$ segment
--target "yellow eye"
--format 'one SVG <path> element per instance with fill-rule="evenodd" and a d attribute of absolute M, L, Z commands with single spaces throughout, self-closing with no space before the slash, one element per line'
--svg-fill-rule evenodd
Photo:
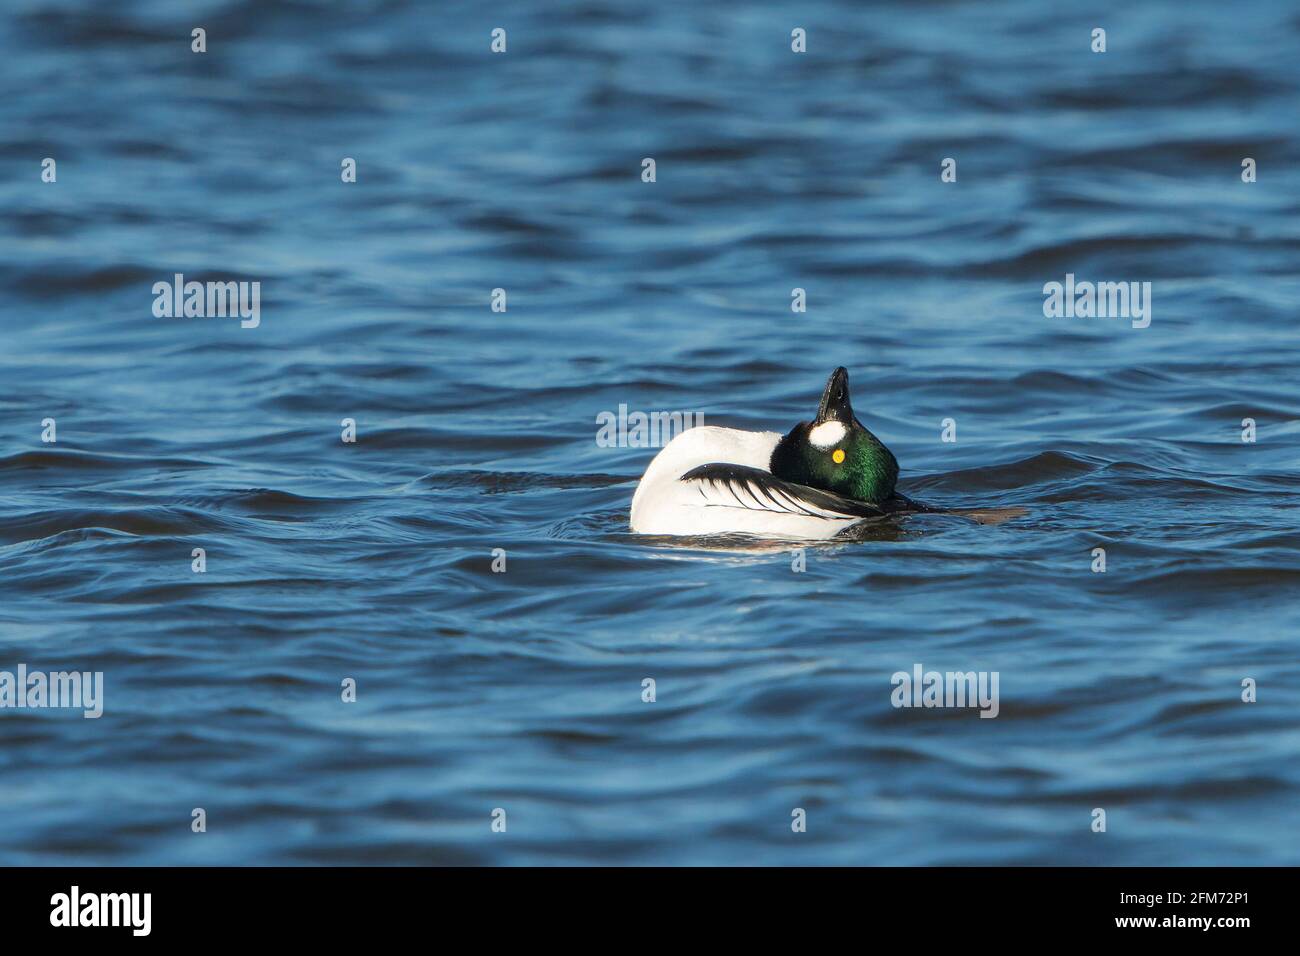
<path fill-rule="evenodd" d="M 845 458 L 845 452 L 841 449 L 837 449 L 833 452 L 832 457 L 833 461 L 837 464 L 842 463 Z"/>

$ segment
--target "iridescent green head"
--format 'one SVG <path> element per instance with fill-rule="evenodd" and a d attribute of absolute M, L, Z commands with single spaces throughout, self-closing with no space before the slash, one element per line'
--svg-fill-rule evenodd
<path fill-rule="evenodd" d="M 898 474 L 898 464 L 892 453 L 855 418 L 850 402 L 847 371 L 842 367 L 836 369 L 829 378 L 814 421 L 800 423 L 781 439 L 771 457 L 770 470 L 776 477 L 870 503 L 882 502 L 893 494 Z"/>

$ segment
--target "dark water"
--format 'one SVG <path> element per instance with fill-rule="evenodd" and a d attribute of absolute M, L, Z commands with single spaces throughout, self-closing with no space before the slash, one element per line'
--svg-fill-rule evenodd
<path fill-rule="evenodd" d="M 1247 864 L 1300 862 L 1300 811 L 1297 298 L 1300 293 L 1300 14 L 1283 3 L 1095 4 L 1068 13 L 1040 3 L 773 4 L 245 3 L 9 4 L 0 113 L 0 668 L 103 671 L 106 712 L 0 710 L 0 861 L 7 863 L 824 863 Z M 828 371 L 850 367 L 858 415 L 895 450 L 908 494 L 951 507 L 1024 506 L 1030 514 L 994 528 L 928 515 L 809 551 L 799 574 L 788 550 L 674 546 L 629 535 L 626 508 L 653 449 L 598 447 L 596 415 L 629 408 L 701 412 L 710 424 L 782 430 L 809 416 Z M 890 674 L 914 666 L 1000 673 L 1001 714 L 892 708 Z M 1043 317 L 1043 283 L 1078 279 L 1152 282 L 1152 322 Z M 155 318 L 152 284 L 186 278 L 262 282 L 260 327 L 225 318 Z M 208 29 L 208 53 L 190 53 L 191 27 Z M 808 54 L 789 51 L 793 27 L 808 29 Z M 958 182 L 940 183 L 942 158 L 958 159 Z M 507 54 L 488 52 L 496 26 L 508 29 Z M 341 158 L 357 159 L 358 182 L 340 182 Z M 1088 50 L 1095 26 L 1108 29 L 1107 53 Z M 1258 183 L 1241 182 L 1242 157 L 1258 161 Z M 657 183 L 640 181 L 642 158 L 657 159 Z M 791 313 L 794 287 L 807 289 L 807 314 Z M 357 443 L 340 441 L 341 419 L 357 420 Z M 1243 678 L 1258 681 L 1258 703 L 1241 702 Z M 57 183 L 40 182 L 45 156 L 57 159 Z M 207 833 L 190 832 L 194 807 L 207 810 Z M 1090 831 L 1094 807 L 1108 811 L 1107 833 Z M 807 810 L 807 833 L 790 831 L 794 807 Z M 41 442 L 42 419 L 57 420 L 57 443 Z"/>

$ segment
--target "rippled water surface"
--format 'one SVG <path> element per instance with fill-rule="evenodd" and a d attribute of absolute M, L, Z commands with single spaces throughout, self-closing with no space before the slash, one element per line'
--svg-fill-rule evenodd
<path fill-rule="evenodd" d="M 0 863 L 867 863 L 1300 864 L 1300 811 L 1297 298 L 1300 293 L 1300 14 L 1283 3 L 1098 4 L 1068 13 L 1040 3 L 766 4 L 283 2 L 8 4 L 0 133 L 0 668 L 104 671 L 105 714 L 0 709 Z M 857 413 L 898 455 L 906 493 L 946 507 L 1023 506 L 1027 515 L 993 527 L 930 514 L 807 550 L 804 573 L 780 543 L 646 541 L 628 533 L 627 506 L 653 449 L 598 447 L 596 416 L 619 408 L 700 412 L 710 424 L 783 431 L 811 414 L 827 372 L 849 367 Z M 892 708 L 889 675 L 914 666 L 1000 673 L 1001 714 Z M 173 277 L 262 282 L 261 323 L 154 317 L 152 284 Z M 1078 279 L 1152 282 L 1152 322 L 1043 317 L 1042 284 Z M 507 54 L 488 52 L 492 28 L 507 28 Z M 192 27 L 208 30 L 208 53 L 189 52 Z M 808 54 L 790 52 L 793 27 L 808 29 Z M 1088 51 L 1094 26 L 1108 29 L 1107 53 Z M 958 182 L 940 182 L 942 158 L 958 159 Z M 341 158 L 357 160 L 358 182 L 340 182 Z M 1258 183 L 1241 182 L 1242 157 L 1258 161 Z M 190 833 L 193 808 L 207 810 L 208 833 Z M 42 158 L 57 159 L 57 183 L 41 183 Z M 490 311 L 492 289 L 507 289 L 508 312 Z M 1107 833 L 1090 832 L 1094 807 L 1108 811 Z M 1258 703 L 1241 702 L 1243 678 L 1258 681 Z M 341 419 L 356 419 L 357 443 L 340 441 Z M 657 160 L 657 183 L 641 182 L 642 158 Z M 808 312 L 791 312 L 793 288 L 807 290 Z"/>

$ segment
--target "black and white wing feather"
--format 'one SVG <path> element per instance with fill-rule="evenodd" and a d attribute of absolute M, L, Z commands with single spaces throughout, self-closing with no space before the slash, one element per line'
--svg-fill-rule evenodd
<path fill-rule="evenodd" d="M 780 479 L 763 469 L 727 463 L 709 463 L 691 469 L 680 476 L 681 481 L 697 483 L 704 506 L 742 508 L 748 510 L 838 520 L 881 516 L 887 512 L 875 505 L 846 498 L 833 493 Z"/>

